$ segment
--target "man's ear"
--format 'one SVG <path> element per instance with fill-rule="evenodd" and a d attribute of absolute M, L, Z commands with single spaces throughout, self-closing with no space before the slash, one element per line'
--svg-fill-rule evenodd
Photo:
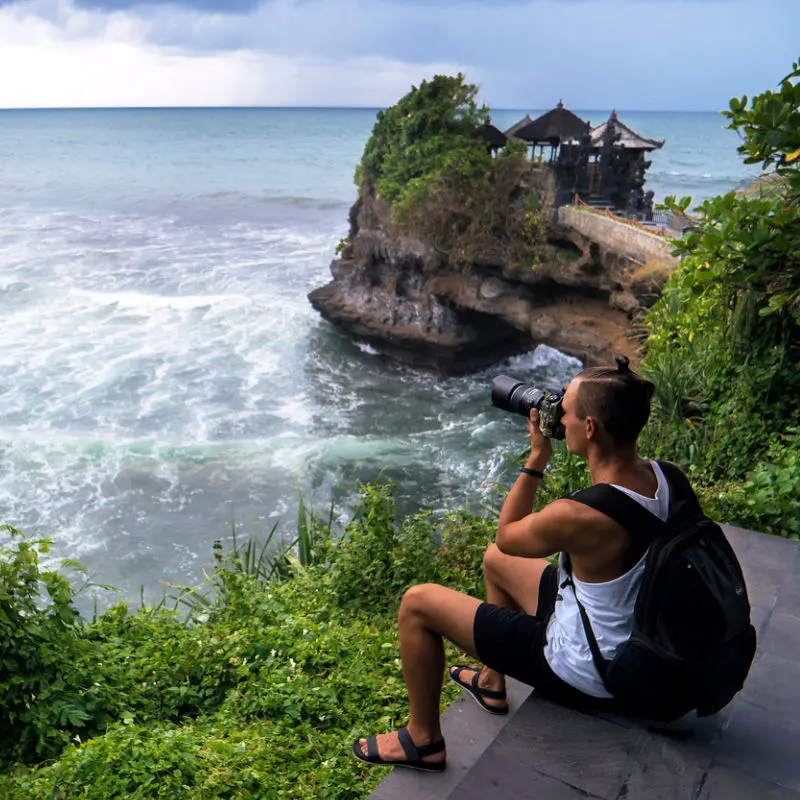
<path fill-rule="evenodd" d="M 592 440 L 597 437 L 599 430 L 599 424 L 595 417 L 587 416 L 585 420 L 586 428 L 586 440 Z"/>

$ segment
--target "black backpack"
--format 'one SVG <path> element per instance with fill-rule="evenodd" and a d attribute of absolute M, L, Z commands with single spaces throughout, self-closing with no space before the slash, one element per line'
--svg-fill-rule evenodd
<path fill-rule="evenodd" d="M 715 713 L 727 705 L 743 686 L 756 651 L 756 633 L 750 621 L 750 607 L 741 567 L 720 526 L 705 516 L 687 478 L 679 468 L 668 462 L 658 462 L 671 487 L 670 511 L 666 524 L 642 507 L 639 503 L 609 484 L 598 484 L 567 496 L 609 516 L 637 537 L 646 536 L 649 542 L 642 584 L 635 604 L 633 633 L 609 661 L 603 658 L 583 604 L 577 603 L 595 664 L 607 690 L 626 711 L 662 722 L 671 721 L 695 709 L 699 717 Z M 561 588 L 574 587 L 569 557 L 565 552 L 561 562 L 568 576 Z"/>

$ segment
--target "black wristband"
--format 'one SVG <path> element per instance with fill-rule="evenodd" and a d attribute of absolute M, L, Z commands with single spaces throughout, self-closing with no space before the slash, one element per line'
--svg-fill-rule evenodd
<path fill-rule="evenodd" d="M 536 478 L 543 479 L 544 473 L 540 471 L 522 466 L 519 472 Z"/>

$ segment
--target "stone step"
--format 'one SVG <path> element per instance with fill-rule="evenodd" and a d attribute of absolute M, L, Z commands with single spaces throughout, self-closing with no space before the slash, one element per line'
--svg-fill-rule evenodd
<path fill-rule="evenodd" d="M 370 796 L 370 800 L 443 800 L 449 796 L 522 707 L 531 692 L 531 688 L 510 678 L 507 682 L 507 688 L 510 710 L 508 715 L 501 716 L 489 714 L 481 709 L 467 693 L 462 694 L 445 712 L 442 719 L 443 734 L 447 745 L 447 770 L 438 774 L 423 773 L 405 769 L 394 769 Z"/>

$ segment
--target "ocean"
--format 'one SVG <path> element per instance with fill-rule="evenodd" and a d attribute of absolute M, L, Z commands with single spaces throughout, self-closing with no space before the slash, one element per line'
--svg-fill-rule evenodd
<path fill-rule="evenodd" d="M 83 560 L 94 580 L 119 587 L 123 597 L 159 599 L 166 584 L 197 584 L 210 564 L 213 540 L 230 541 L 234 524 L 242 536 L 265 534 L 276 522 L 287 537 L 293 533 L 298 497 L 326 513 L 332 501 L 339 525 L 351 514 L 359 482 L 383 478 L 395 481 L 399 509 L 406 514 L 428 504 L 440 510 L 465 505 L 477 510 L 490 496 L 508 454 L 526 446 L 525 421 L 491 408 L 488 389 L 492 375 L 505 371 L 534 383 L 564 384 L 581 369 L 580 362 L 544 347 L 466 377 L 443 378 L 398 366 L 321 320 L 308 304 L 306 293 L 330 280 L 329 266 L 356 194 L 352 175 L 375 120 L 374 109 L 139 109 L 135 110 L 0 111 L 0 294 L 4 314 L 0 337 L 0 521 L 54 541 L 53 557 Z M 658 201 L 669 194 L 693 195 L 698 201 L 738 186 L 754 174 L 736 155 L 737 138 L 716 113 L 620 113 L 621 120 L 646 136 L 667 140 L 664 149 L 654 154 L 648 182 Z M 497 111 L 492 122 L 505 130 L 526 111 Z M 610 112 L 576 112 L 597 125 Z"/>

